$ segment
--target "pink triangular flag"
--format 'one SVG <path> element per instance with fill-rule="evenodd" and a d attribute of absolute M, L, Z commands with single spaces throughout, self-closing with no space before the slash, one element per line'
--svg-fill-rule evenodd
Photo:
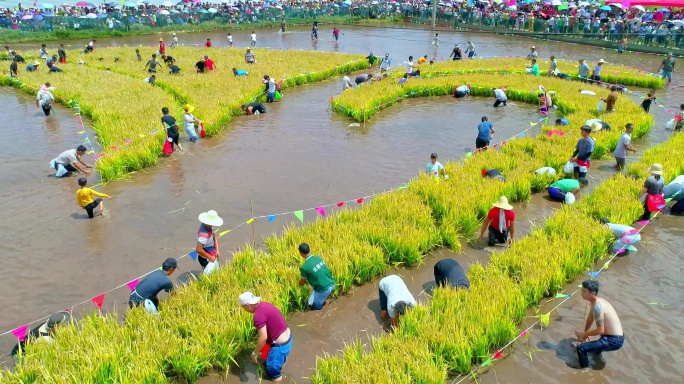
<path fill-rule="evenodd" d="M 315 209 L 320 215 L 325 217 L 325 208 L 323 207 L 316 207 Z"/>
<path fill-rule="evenodd" d="M 616 252 L 616 254 L 620 254 L 625 252 L 625 249 L 618 249 Z"/>
<path fill-rule="evenodd" d="M 636 229 L 632 229 L 628 231 L 623 234 L 623 236 L 626 236 L 636 234 L 640 231 Z"/>
<path fill-rule="evenodd" d="M 24 341 L 27 335 L 28 328 L 28 324 L 26 324 L 11 331 L 14 336 L 20 341 Z"/>
<path fill-rule="evenodd" d="M 342 202 L 338 202 L 337 205 L 339 207 L 341 207 L 346 203 Z"/>
<path fill-rule="evenodd" d="M 127 287 L 132 291 L 135 290 L 135 289 L 139 282 L 139 279 L 135 279 L 131 281 L 127 283 L 126 282 Z"/>
<path fill-rule="evenodd" d="M 502 355 L 502 350 L 500 350 L 496 352 L 494 356 L 494 359 L 499 359 Z"/>
<path fill-rule="evenodd" d="M 644 226 L 648 224 L 649 222 L 649 220 L 642 220 L 644 221 L 639 221 L 636 223 L 642 226 Z"/>
<path fill-rule="evenodd" d="M 359 198 L 355 201 L 360 204 L 363 203 L 364 199 L 363 198 Z"/>
<path fill-rule="evenodd" d="M 104 301 L 105 295 L 106 294 L 102 294 L 92 298 L 91 301 L 101 310 Z"/>
<path fill-rule="evenodd" d="M 521 338 L 526 336 L 528 333 L 528 331 L 526 330 L 524 331 L 523 331 L 519 337 Z"/>

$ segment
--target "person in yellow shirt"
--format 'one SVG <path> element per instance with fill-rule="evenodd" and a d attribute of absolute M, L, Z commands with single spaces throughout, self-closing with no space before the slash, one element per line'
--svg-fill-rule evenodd
<path fill-rule="evenodd" d="M 419 58 L 417 62 L 419 65 L 425 63 L 427 60 L 428 56 L 426 55 L 424 55 L 424 57 Z"/>
<path fill-rule="evenodd" d="M 77 181 L 80 187 L 76 193 L 77 197 L 78 204 L 87 211 L 89 219 L 94 217 L 94 209 L 99 207 L 99 213 L 101 217 L 104 209 L 103 204 L 101 197 L 111 198 L 109 195 L 102 193 L 96 191 L 92 189 L 87 187 L 87 178 L 81 178 Z M 97 196 L 99 198 L 93 198 L 93 196 Z"/>

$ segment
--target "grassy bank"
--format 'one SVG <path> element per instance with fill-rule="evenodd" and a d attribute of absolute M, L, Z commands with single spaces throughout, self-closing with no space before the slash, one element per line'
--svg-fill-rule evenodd
<path fill-rule="evenodd" d="M 533 174 L 533 170 L 546 164 L 560 169 L 575 145 L 576 136 L 513 139 L 498 151 L 487 151 L 467 158 L 463 163 L 446 163 L 449 181 L 440 181 L 423 175 L 409 182 L 408 187 L 378 196 L 355 210 L 345 209 L 301 227 L 289 226 L 281 235 L 268 237 L 265 249 L 246 248 L 233 254 L 232 262 L 214 274 L 184 288 L 162 306 L 160 317 L 147 316 L 140 310 L 128 311 L 125 324 L 118 324 L 115 318 L 92 314 L 77 326 L 64 327 L 51 344 L 33 344 L 15 371 L 2 373 L 4 382 L 117 382 L 160 383 L 175 379 L 193 382 L 213 368 L 227 370 L 238 353 L 253 347 L 254 331 L 250 316 L 237 305 L 236 298 L 243 290 L 252 290 L 288 313 L 303 308 L 309 292 L 298 285 L 300 257 L 295 246 L 304 240 L 325 258 L 337 281 L 335 296 L 349 292 L 355 284 L 362 284 L 382 275 L 389 265 L 417 265 L 433 248 L 446 245 L 459 252 L 459 238 L 470 237 L 489 208 L 502 194 L 514 201 L 527 200 L 532 192 L 542 189 L 555 178 Z M 465 372 L 471 363 L 514 335 L 527 307 L 545 295 L 561 289 L 564 282 L 582 271 L 595 259 L 604 255 L 611 234 L 588 216 L 581 208 L 563 209 L 544 228 L 519 241 L 504 255 L 497 255 L 489 266 L 474 266 L 470 271 L 472 286 L 469 292 L 436 291 L 434 301 L 411 312 L 403 321 L 401 330 L 392 336 L 373 341 L 373 349 L 367 353 L 359 344 L 348 348 L 341 357 L 320 360 L 315 382 L 443 382 L 447 372 Z M 624 113 L 643 133 L 650 128 L 651 118 L 639 110 Z M 507 183 L 480 177 L 481 168 L 498 167 L 509 178 Z M 626 188 L 615 188 L 595 203 L 603 206 Z M 621 219 L 628 216 L 621 207 L 608 217 Z M 636 192 L 637 182 L 632 180 L 629 192 Z M 584 231 L 575 231 L 580 222 Z"/>
<path fill-rule="evenodd" d="M 80 102 L 82 112 L 93 120 L 93 127 L 105 156 L 98 161 L 97 168 L 104 181 L 119 179 L 134 171 L 153 165 L 161 157 L 164 137 L 160 121 L 162 107 L 167 106 L 178 121 L 182 121 L 183 112 L 179 107 L 188 102 L 196 107 L 194 116 L 204 121 L 207 134 L 211 136 L 223 131 L 234 116 L 244 113 L 239 108 L 242 103 L 253 100 L 263 92 L 262 75 L 270 73 L 277 79 L 285 78 L 283 88 L 320 81 L 344 72 L 363 68 L 367 64 L 356 55 L 321 52 L 254 50 L 258 62 L 248 68 L 244 61 L 244 50 L 182 47 L 174 49 L 173 54 L 182 70 L 180 76 L 171 76 L 165 66 L 157 74 L 157 86 L 153 87 L 142 80 L 149 75 L 144 67 L 154 48 L 140 48 L 145 61 L 137 61 L 133 48 L 99 48 L 96 54 L 79 56 L 78 51 L 68 51 L 70 64 L 63 65 L 63 74 L 50 74 L 44 70 L 37 72 L 20 72 L 19 81 L 2 76 L 2 84 L 11 85 L 34 94 L 37 88 L 48 80 L 56 89 L 55 94 L 63 103 L 74 98 Z M 204 74 L 195 74 L 194 65 L 206 53 L 217 63 L 218 70 Z M 234 67 L 250 70 L 250 77 L 235 77 L 230 70 Z M 74 64 L 78 57 L 86 60 L 85 67 Z M 115 63 L 113 57 L 119 57 L 120 61 Z"/>
<path fill-rule="evenodd" d="M 275 21 L 259 21 L 255 23 L 225 23 L 214 21 L 203 22 L 199 24 L 189 24 L 158 27 L 153 27 L 136 24 L 128 30 L 115 29 L 109 30 L 103 26 L 102 29 L 75 30 L 71 29 L 57 30 L 50 32 L 42 31 L 38 32 L 32 31 L 18 31 L 7 29 L 0 30 L 0 44 L 11 44 L 33 42 L 39 43 L 53 41 L 64 42 L 68 40 L 146 35 L 176 32 L 184 32 L 188 33 L 197 32 L 225 31 L 250 29 L 261 29 L 280 28 L 280 18 Z M 311 25 L 315 20 L 322 24 L 347 24 L 380 25 L 390 24 L 401 21 L 401 19 L 367 19 L 359 17 L 339 16 L 316 16 L 318 17 L 286 18 L 287 26 Z"/>

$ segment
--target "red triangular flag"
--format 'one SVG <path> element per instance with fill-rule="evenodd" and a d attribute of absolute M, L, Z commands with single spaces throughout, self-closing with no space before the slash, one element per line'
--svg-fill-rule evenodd
<path fill-rule="evenodd" d="M 136 286 L 138 285 L 139 279 L 135 279 L 131 281 L 127 283 L 126 284 L 127 286 L 131 291 L 135 290 Z"/>
<path fill-rule="evenodd" d="M 338 202 L 337 205 L 338 207 L 342 207 L 344 204 L 344 202 Z"/>
<path fill-rule="evenodd" d="M 26 337 L 28 330 L 28 324 L 17 328 L 11 331 L 14 336 L 20 341 L 24 341 Z"/>
<path fill-rule="evenodd" d="M 493 148 L 496 148 L 498 144 L 493 144 Z"/>
<path fill-rule="evenodd" d="M 500 144 L 505 145 L 507 141 L 504 140 L 504 141 Z"/>
<path fill-rule="evenodd" d="M 105 295 L 106 294 L 102 294 L 100 295 L 95 297 L 90 300 L 97 306 L 100 311 L 101 309 L 104 301 Z"/>
<path fill-rule="evenodd" d="M 316 207 L 315 209 L 320 215 L 325 217 L 325 211 L 324 207 Z"/>
<path fill-rule="evenodd" d="M 363 198 L 359 198 L 355 201 L 360 204 L 363 203 L 364 199 Z"/>
<path fill-rule="evenodd" d="M 502 355 L 502 350 L 500 350 L 496 352 L 494 356 L 494 359 L 499 359 Z"/>

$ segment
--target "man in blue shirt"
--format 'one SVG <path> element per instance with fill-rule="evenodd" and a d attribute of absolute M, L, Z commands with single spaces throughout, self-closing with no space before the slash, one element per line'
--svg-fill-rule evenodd
<path fill-rule="evenodd" d="M 40 64 L 39 62 L 35 61 L 34 62 L 26 67 L 26 71 L 28 72 L 32 72 L 37 71 Z"/>
<path fill-rule="evenodd" d="M 495 132 L 493 129 L 493 125 L 489 122 L 486 116 L 481 119 L 482 122 L 478 125 L 478 135 L 476 139 L 476 148 L 479 149 L 486 148 L 490 143 L 491 137 Z"/>
<path fill-rule="evenodd" d="M 173 258 L 169 258 L 164 261 L 161 269 L 156 270 L 143 279 L 134 289 L 129 298 L 129 307 L 144 305 L 147 311 L 156 314 L 159 306 L 159 301 L 157 297 L 158 293 L 164 290 L 167 292 L 173 291 L 173 284 L 169 276 L 174 273 L 177 267 L 177 261 Z"/>

